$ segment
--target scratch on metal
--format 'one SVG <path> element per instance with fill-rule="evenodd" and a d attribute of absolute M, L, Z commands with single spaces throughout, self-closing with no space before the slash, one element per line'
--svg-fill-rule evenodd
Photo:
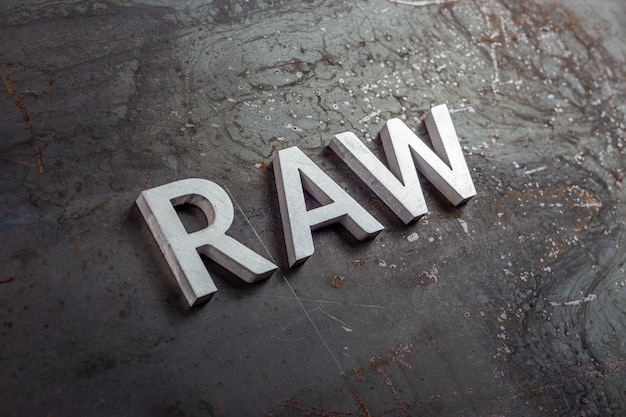
<path fill-rule="evenodd" d="M 290 283 L 285 274 L 279 267 L 277 271 L 279 273 L 289 289 L 294 298 L 297 302 L 320 339 L 322 342 L 325 348 L 336 365 L 342 375 L 344 374 L 343 369 L 335 355 L 334 355 L 327 342 L 314 322 Z M 242 209 L 240 205 L 228 188 L 229 187 L 222 187 L 226 190 L 230 197 L 244 217 L 245 220 L 252 230 L 270 259 L 274 264 L 278 264 L 273 257 L 254 227 L 251 223 L 248 217 Z"/>

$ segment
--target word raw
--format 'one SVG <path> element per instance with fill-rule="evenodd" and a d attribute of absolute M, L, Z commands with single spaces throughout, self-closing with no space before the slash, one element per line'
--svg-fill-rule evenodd
<path fill-rule="evenodd" d="M 170 267 L 190 306 L 208 301 L 217 289 L 200 256 L 204 255 L 249 284 L 271 277 L 277 266 L 226 234 L 234 219 L 234 208 L 228 195 L 220 186 L 206 179 L 191 178 L 177 181 L 143 191 L 136 202 Z M 328 145 L 391 210 L 407 225 L 428 212 L 417 172 L 421 172 L 453 205 L 459 206 L 477 194 L 448 110 L 445 104 L 432 108 L 424 119 L 434 151 L 399 119 L 388 120 L 380 133 L 389 169 L 350 131 L 336 135 Z M 296 146 L 278 151 L 273 161 L 274 172 L 289 264 L 290 268 L 307 260 L 314 252 L 312 230 L 340 222 L 358 241 L 373 238 L 385 228 Z M 187 232 L 174 207 L 183 204 L 191 204 L 201 209 L 208 221 L 208 227 L 191 233 Z M 322 205 L 307 211 L 304 194 L 305 190 Z"/>

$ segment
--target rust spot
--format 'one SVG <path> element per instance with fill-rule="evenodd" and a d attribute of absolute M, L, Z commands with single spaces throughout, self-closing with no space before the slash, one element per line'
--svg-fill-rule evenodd
<path fill-rule="evenodd" d="M 336 289 L 340 288 L 345 282 L 345 278 L 342 276 L 335 275 L 331 280 L 330 283 L 331 287 L 335 288 Z"/>
<path fill-rule="evenodd" d="M 382 358 L 376 355 L 371 358 L 370 357 L 370 362 L 376 369 L 381 368 L 390 364 L 390 360 Z"/>
<path fill-rule="evenodd" d="M 72 220 L 77 220 L 90 216 L 94 213 L 94 211 L 100 208 L 109 202 L 114 197 L 110 197 L 102 200 L 92 208 L 83 212 L 76 212 L 71 215 Z"/>
<path fill-rule="evenodd" d="M 60 197 L 59 193 L 42 185 L 39 185 L 38 189 L 44 193 L 49 194 L 50 194 L 56 197 Z"/>
<path fill-rule="evenodd" d="M 359 381 L 364 382 L 366 381 L 365 369 L 361 366 L 357 366 L 359 367 L 354 368 L 354 372 L 356 376 Z"/>
<path fill-rule="evenodd" d="M 588 208 L 598 210 L 602 207 L 602 202 L 597 199 L 587 190 L 583 189 L 576 185 L 572 185 L 566 189 L 567 194 L 566 194 L 568 202 L 571 207 Z"/>
<path fill-rule="evenodd" d="M 430 271 L 422 271 L 419 275 L 419 282 L 415 285 L 418 287 L 432 285 L 438 283 L 438 276 L 439 272 L 436 266 L 433 266 Z"/>
<path fill-rule="evenodd" d="M 583 208 L 598 211 L 603 205 L 601 201 L 593 195 L 591 191 L 584 189 L 577 185 L 558 185 L 558 186 L 544 190 L 507 191 L 505 195 L 509 197 L 514 198 L 523 203 L 551 207 Z"/>
<path fill-rule="evenodd" d="M 11 277 L 5 280 L 1 281 L 0 280 L 0 284 L 5 284 L 15 281 L 15 277 Z"/>
<path fill-rule="evenodd" d="M 457 208 L 453 206 L 451 206 L 450 209 L 452 212 L 453 216 L 457 219 L 461 219 L 462 217 L 462 211 Z"/>
<path fill-rule="evenodd" d="M 385 210 L 385 205 L 378 199 L 374 197 L 370 197 L 369 202 L 370 206 L 376 211 L 381 211 Z"/>

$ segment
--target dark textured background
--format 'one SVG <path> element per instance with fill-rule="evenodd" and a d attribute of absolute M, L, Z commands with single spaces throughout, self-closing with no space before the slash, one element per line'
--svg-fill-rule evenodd
<path fill-rule="evenodd" d="M 0 7 L 1 244 L 0 253 L 0 410 L 9 416 L 462 416 L 617 416 L 626 414 L 626 289 L 623 192 L 626 89 L 626 4 L 621 1 L 570 1 L 461 0 L 435 5 L 397 4 L 390 1 L 264 1 L 68 0 L 64 1 L 4 1 Z M 239 207 L 231 234 L 278 264 L 282 271 L 260 284 L 242 286 L 216 277 L 219 292 L 206 305 L 189 309 L 134 202 L 141 190 L 188 177 L 208 178 L 226 188 Z M 351 129 L 382 157 L 377 135 L 387 118 L 398 117 L 426 138 L 422 118 L 431 106 L 446 103 L 449 107 L 479 194 L 465 206 L 454 209 L 429 184 L 423 183 L 430 213 L 412 226 L 404 226 L 325 146 L 334 134 Z M 314 232 L 316 252 L 303 266 L 288 271 L 271 162 L 279 148 L 298 146 L 388 228 L 370 243 L 354 243 L 333 227 Z"/>

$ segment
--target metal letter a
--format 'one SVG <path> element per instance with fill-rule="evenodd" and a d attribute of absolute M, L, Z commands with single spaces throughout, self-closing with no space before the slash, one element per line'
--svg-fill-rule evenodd
<path fill-rule="evenodd" d="M 357 240 L 364 240 L 373 237 L 383 230 L 383 226 L 303 153 L 296 147 L 280 150 L 274 160 L 273 164 L 288 257 L 290 267 L 303 262 L 314 253 L 314 248 L 311 230 L 323 227 L 335 223 L 341 223 Z M 304 189 L 313 196 L 322 206 L 307 211 L 304 195 Z"/>

